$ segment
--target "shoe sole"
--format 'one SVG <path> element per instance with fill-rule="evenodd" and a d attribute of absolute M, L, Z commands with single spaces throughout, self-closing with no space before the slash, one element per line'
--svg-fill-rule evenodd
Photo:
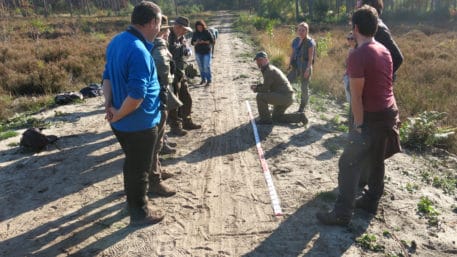
<path fill-rule="evenodd" d="M 131 221 L 129 225 L 132 227 L 142 227 L 156 224 L 160 222 L 164 219 L 164 216 L 162 216 L 160 217 L 151 219 L 147 219 L 140 221 L 132 222 Z"/>
<path fill-rule="evenodd" d="M 170 197 L 176 195 L 176 192 L 168 193 L 164 194 L 166 193 L 161 193 L 149 191 L 148 194 L 149 197 Z"/>

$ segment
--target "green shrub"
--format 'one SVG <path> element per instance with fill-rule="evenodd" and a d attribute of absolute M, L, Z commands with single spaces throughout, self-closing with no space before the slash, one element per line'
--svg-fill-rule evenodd
<path fill-rule="evenodd" d="M 357 238 L 356 239 L 356 243 L 362 248 L 366 250 L 370 250 L 376 252 L 384 252 L 385 248 L 383 245 L 380 245 L 376 243 L 376 236 L 371 234 L 363 234 L 363 235 Z"/>
<path fill-rule="evenodd" d="M 17 132 L 9 130 L 10 131 L 0 132 L 0 141 L 3 140 L 4 140 L 11 137 L 15 137 L 17 134 Z"/>
<path fill-rule="evenodd" d="M 418 213 L 422 216 L 423 216 L 428 220 L 428 224 L 431 226 L 437 226 L 439 222 L 438 217 L 439 213 L 435 208 L 432 201 L 427 197 L 422 197 L 417 205 L 418 209 Z"/>
<path fill-rule="evenodd" d="M 455 132 L 456 128 L 443 127 L 439 127 L 440 122 L 446 117 L 447 113 L 432 111 L 426 111 L 416 116 L 418 117 L 409 118 L 402 125 L 400 129 L 400 134 L 401 142 L 406 146 L 418 150 L 424 150 L 430 147 L 438 147 L 445 148 L 449 147 L 449 139 Z"/>

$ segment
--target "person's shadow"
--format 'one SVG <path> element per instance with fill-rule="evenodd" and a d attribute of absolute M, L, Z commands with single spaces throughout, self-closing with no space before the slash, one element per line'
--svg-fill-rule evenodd
<path fill-rule="evenodd" d="M 330 129 L 328 124 L 323 125 L 318 123 L 317 125 L 312 125 L 302 132 L 291 136 L 288 141 L 280 143 L 270 149 L 266 151 L 265 156 L 268 159 L 277 156 L 281 155 L 284 150 L 291 146 L 299 147 L 303 147 L 312 144 L 321 140 L 324 135 L 328 133 L 334 132 L 334 130 Z M 336 152 L 344 147 L 346 135 L 342 134 L 332 138 L 326 139 L 322 145 L 328 150 L 325 152 L 320 154 L 316 159 L 321 160 L 327 160 L 333 158 L 336 154 Z"/>
<path fill-rule="evenodd" d="M 2 152 L 3 158 L 11 160 L 7 165 L 3 166 L 0 175 L 0 184 L 4 190 L 1 197 L 0 220 L 8 223 L 4 226 L 9 230 L 15 230 L 19 228 L 9 226 L 18 222 L 7 221 L 19 216 L 43 208 L 56 211 L 51 216 L 45 217 L 46 213 L 40 212 L 34 216 L 37 220 L 27 220 L 29 229 L 0 242 L 0 256 L 55 256 L 72 253 L 72 256 L 92 256 L 118 242 L 134 230 L 122 221 L 127 215 L 123 190 L 99 197 L 72 212 L 66 211 L 53 202 L 60 200 L 82 191 L 93 185 L 121 174 L 122 170 L 122 152 L 117 145 L 116 140 L 111 131 L 98 133 L 67 134 L 63 136 L 53 145 L 49 145 L 47 149 L 38 154 L 25 153 L 18 147 Z M 99 233 L 108 235 L 80 249 L 79 244 Z M 71 208 L 78 203 L 72 203 Z"/>
<path fill-rule="evenodd" d="M 322 210 L 324 205 L 328 205 L 335 199 L 324 199 L 329 194 L 336 195 L 336 189 L 332 192 L 325 192 L 325 196 L 313 198 L 312 200 L 304 204 L 291 215 L 287 215 L 277 229 L 264 240 L 253 250 L 243 255 L 243 257 L 277 256 L 286 257 L 304 256 L 315 257 L 333 257 L 342 256 L 354 243 L 356 238 L 363 234 L 369 225 L 372 217 L 357 211 L 349 227 L 329 226 L 321 225 L 318 221 L 315 216 L 317 212 Z"/>
<path fill-rule="evenodd" d="M 223 156 L 245 151 L 250 148 L 254 148 L 256 143 L 254 139 L 252 126 L 250 122 L 236 127 L 225 133 L 209 137 L 205 141 L 201 146 L 184 156 L 176 158 L 168 159 L 163 161 L 164 164 L 173 164 L 184 160 L 188 163 L 197 163 L 214 157 Z M 272 131 L 274 125 L 257 125 L 257 129 L 260 141 L 265 140 Z"/>
<path fill-rule="evenodd" d="M 124 192 L 120 191 L 111 194 L 78 210 L 60 217 L 17 236 L 1 242 L 0 247 L 3 256 L 57 256 L 61 254 L 72 252 L 70 256 L 93 256 L 120 241 L 128 235 L 137 229 L 130 227 L 120 221 L 128 216 L 125 206 L 125 202 L 122 198 Z M 119 229 L 115 229 L 104 237 L 98 239 L 92 243 L 74 252 L 72 248 L 107 229 L 113 230 L 113 227 Z M 53 242 L 60 237 L 66 237 L 57 243 Z"/>

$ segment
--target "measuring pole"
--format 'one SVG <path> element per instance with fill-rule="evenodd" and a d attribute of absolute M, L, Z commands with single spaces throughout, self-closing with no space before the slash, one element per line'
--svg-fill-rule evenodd
<path fill-rule="evenodd" d="M 261 146 L 259 137 L 255 120 L 253 117 L 250 105 L 248 101 L 246 101 L 247 108 L 248 110 L 249 116 L 253 130 L 257 150 L 261 165 L 267 185 L 270 196 L 273 209 L 275 216 L 282 216 L 282 211 L 280 205 L 280 201 L 273 183 L 272 177 L 268 167 L 268 165 L 265 159 L 263 150 Z"/>

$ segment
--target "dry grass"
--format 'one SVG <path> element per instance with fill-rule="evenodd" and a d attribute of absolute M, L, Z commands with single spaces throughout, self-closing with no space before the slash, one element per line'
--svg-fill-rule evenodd
<path fill-rule="evenodd" d="M 105 47 L 113 35 L 126 28 L 128 24 L 128 17 L 114 18 L 38 18 L 30 20 L 18 19 L 2 19 L 0 25 L 0 122 L 14 114 L 26 110 L 33 110 L 48 103 L 52 95 L 59 92 L 77 90 L 92 82 L 99 82 L 103 71 Z M 431 110 L 449 113 L 448 118 L 442 126 L 456 127 L 457 121 L 457 74 L 454 69 L 457 65 L 457 32 L 448 26 L 434 25 L 411 25 L 389 24 L 396 40 L 403 52 L 405 61 L 398 73 L 398 78 L 395 87 L 395 93 L 401 110 L 402 118 L 416 115 L 424 111 Z M 321 91 L 334 98 L 344 101 L 344 90 L 342 84 L 342 78 L 345 68 L 344 64 L 347 56 L 347 49 L 345 36 L 350 27 L 324 25 L 318 26 L 310 26 L 311 35 L 320 44 L 311 86 L 315 92 Z M 268 32 L 255 32 L 255 40 L 259 45 L 257 50 L 264 49 L 270 54 L 272 62 L 284 70 L 287 68 L 291 49 L 290 44 L 295 35 L 293 26 L 283 26 Z M 31 101 L 27 101 L 31 96 L 36 97 Z"/>
<path fill-rule="evenodd" d="M 2 100 L 0 106 L 0 120 L 4 120 L 13 114 L 28 109 L 32 110 L 48 103 L 50 97 L 57 93 L 67 91 L 78 91 L 89 83 L 100 82 L 105 60 L 104 55 L 107 43 L 114 34 L 126 28 L 128 23 L 128 18 L 65 18 L 61 17 L 48 19 L 40 18 L 26 20 L 22 19 L 2 19 L 0 27 L 1 34 L 0 41 L 0 92 Z M 17 99 L 26 99 L 34 97 L 31 101 L 21 100 L 19 105 Z"/>
<path fill-rule="evenodd" d="M 457 32 L 451 28 L 447 28 L 439 25 L 402 25 L 388 24 L 393 28 L 392 32 L 404 55 L 405 60 L 398 72 L 395 87 L 396 98 L 401 111 L 403 121 L 406 117 L 414 116 L 424 111 L 436 111 L 449 113 L 447 119 L 436 126 L 457 127 L 457 74 L 456 70 L 457 64 L 457 56 L 453 53 L 457 53 Z M 337 99 L 344 101 L 344 91 L 342 83 L 342 77 L 345 71 L 345 61 L 348 51 L 345 38 L 346 33 L 350 28 L 346 26 L 335 26 L 331 28 L 313 28 L 311 23 L 311 36 L 320 44 L 325 44 L 324 50 L 320 49 L 318 58 L 314 66 L 314 72 L 311 86 L 315 91 L 322 91 Z M 279 66 L 283 68 L 288 66 L 288 56 L 290 52 L 290 43 L 294 36 L 288 28 L 279 28 L 273 32 L 273 39 L 281 37 L 281 40 L 270 40 L 271 36 L 266 33 L 258 33 L 258 40 L 263 48 L 272 56 L 277 64 L 278 60 L 284 60 Z"/>
<path fill-rule="evenodd" d="M 394 36 L 404 55 L 405 60 L 398 73 L 395 88 L 396 96 L 404 116 L 410 116 L 426 110 L 444 111 L 450 114 L 448 120 L 449 124 L 457 124 L 457 88 L 455 84 L 457 77 L 455 70 L 457 66 L 457 58 L 454 54 L 457 50 L 457 32 L 439 30 L 432 34 L 430 27 L 424 27 L 425 33 L 418 28 L 401 26 L 398 34 L 393 31 Z M 344 93 L 341 81 L 345 68 L 344 64 L 347 56 L 347 46 L 344 38 L 349 28 L 337 26 L 330 30 L 317 31 L 311 35 L 320 45 L 323 39 L 329 39 L 325 42 L 327 50 L 319 53 L 314 69 L 313 86 L 318 90 L 323 89 L 338 98 L 343 99 Z M 275 59 L 283 60 L 282 67 L 287 67 L 288 57 L 290 53 L 290 43 L 294 36 L 287 27 L 273 31 L 273 38 L 266 33 L 259 33 L 258 40 L 266 51 Z"/>

